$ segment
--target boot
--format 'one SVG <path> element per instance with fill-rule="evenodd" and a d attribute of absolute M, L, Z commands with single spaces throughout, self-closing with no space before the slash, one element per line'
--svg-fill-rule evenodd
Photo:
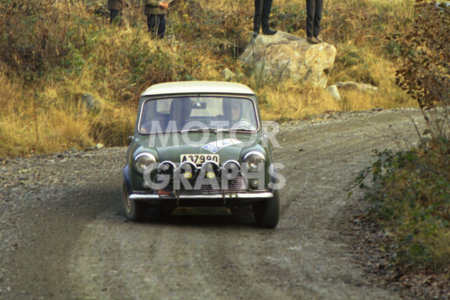
<path fill-rule="evenodd" d="M 252 36 L 253 38 L 257 37 L 258 33 L 259 35 L 260 29 L 255 27 L 253 31 Z"/>
<path fill-rule="evenodd" d="M 311 44 L 318 44 L 318 40 L 317 42 L 316 39 L 313 37 L 307 37 L 307 41 Z"/>
<path fill-rule="evenodd" d="M 263 30 L 263 34 L 266 35 L 275 35 L 273 34 L 277 33 L 277 31 L 269 28 L 270 27 L 264 27 Z"/>

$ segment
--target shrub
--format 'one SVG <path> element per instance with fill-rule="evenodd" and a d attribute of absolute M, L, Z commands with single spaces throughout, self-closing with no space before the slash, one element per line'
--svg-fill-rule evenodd
<path fill-rule="evenodd" d="M 416 0 L 416 12 L 415 21 L 412 29 L 406 37 L 397 37 L 404 60 L 402 67 L 397 72 L 397 81 L 398 85 L 409 93 L 416 100 L 421 108 L 429 130 L 434 138 L 441 136 L 448 137 L 449 131 L 448 109 L 450 102 L 450 38 L 448 33 L 450 29 L 450 7 L 445 4 L 437 6 L 435 2 L 426 2 L 422 0 Z M 437 107 L 441 109 L 433 109 Z"/>
<path fill-rule="evenodd" d="M 66 1 L 41 1 L 20 0 L 16 1 L 2 1 L 0 5 L 1 10 L 0 15 L 0 32 L 2 32 L 0 42 L 0 56 L 5 63 L 14 70 L 19 73 L 26 73 L 29 77 L 26 79 L 33 80 L 37 76 L 42 75 L 44 71 L 58 63 L 59 59 L 66 54 L 66 50 L 64 46 L 68 40 L 67 32 L 71 24 L 66 20 L 70 20 L 67 14 L 70 10 L 70 4 Z M 66 4 L 69 9 L 65 10 L 59 9 Z"/>
<path fill-rule="evenodd" d="M 379 159 L 357 177 L 357 181 L 365 191 L 365 198 L 372 202 L 371 216 L 390 234 L 390 246 L 395 251 L 394 260 L 402 267 L 423 267 L 438 271 L 448 271 L 450 263 L 450 248 L 448 244 L 450 236 L 449 226 L 450 192 L 450 154 L 448 116 L 450 72 L 448 62 L 450 58 L 450 46 L 448 34 L 450 22 L 449 6 L 440 7 L 435 4 L 416 0 L 416 16 L 412 31 L 405 37 L 396 37 L 397 47 L 402 53 L 404 62 L 397 73 L 397 83 L 417 100 L 425 119 L 428 128 L 426 132 L 431 134 L 431 138 L 424 138 L 416 126 L 421 141 L 417 148 L 406 151 L 393 152 L 389 150 L 376 153 Z M 371 173 L 373 182 L 368 186 L 363 181 Z"/>
<path fill-rule="evenodd" d="M 360 173 L 357 181 L 366 192 L 365 199 L 369 199 L 373 206 L 370 213 L 391 235 L 391 247 L 395 253 L 394 260 L 402 263 L 402 267 L 419 266 L 430 268 L 434 270 L 445 270 L 450 265 L 450 248 L 446 242 L 450 236 L 449 228 L 450 206 L 450 166 L 449 162 L 450 146 L 447 140 L 442 139 L 439 144 L 421 144 L 419 148 L 411 150 L 395 152 L 388 150 L 376 153 L 378 158 L 371 167 Z M 371 185 L 367 184 L 363 181 L 368 174 L 372 174 Z"/>

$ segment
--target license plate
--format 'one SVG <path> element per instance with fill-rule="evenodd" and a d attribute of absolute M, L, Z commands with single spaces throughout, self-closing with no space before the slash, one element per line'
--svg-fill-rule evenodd
<path fill-rule="evenodd" d="M 219 164 L 219 155 L 217 154 L 182 154 L 180 157 L 180 162 L 183 162 L 188 161 L 193 163 L 197 165 L 201 165 L 206 162 L 211 161 L 216 163 Z"/>

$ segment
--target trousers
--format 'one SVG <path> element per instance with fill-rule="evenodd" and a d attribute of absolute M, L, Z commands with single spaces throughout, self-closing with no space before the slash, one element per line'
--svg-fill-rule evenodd
<path fill-rule="evenodd" d="M 110 9 L 110 24 L 114 23 L 112 22 L 116 23 L 120 25 L 122 22 L 122 11 L 120 10 L 114 9 Z"/>
<path fill-rule="evenodd" d="M 306 28 L 307 36 L 310 37 L 316 37 L 319 35 L 320 31 L 320 23 L 322 16 L 323 4 L 323 0 L 306 0 L 307 15 L 306 24 Z"/>
<path fill-rule="evenodd" d="M 152 33 L 155 37 L 163 38 L 165 34 L 165 28 L 166 24 L 165 19 L 165 15 L 163 14 L 152 14 L 147 16 L 147 19 L 148 31 Z"/>
<path fill-rule="evenodd" d="M 263 29 L 265 28 L 269 28 L 269 17 L 271 9 L 272 1 L 273 0 L 255 0 L 255 5 L 254 26 L 254 31 L 259 31 L 261 24 Z"/>

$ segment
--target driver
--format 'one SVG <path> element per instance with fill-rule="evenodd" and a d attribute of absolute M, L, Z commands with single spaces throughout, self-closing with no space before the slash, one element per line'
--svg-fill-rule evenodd
<path fill-rule="evenodd" d="M 231 101 L 230 106 L 230 124 L 232 129 L 241 129 L 252 130 L 256 129 L 254 125 L 249 122 L 242 119 L 243 112 L 244 110 L 243 106 L 243 102 L 238 100 L 239 101 Z"/>
<path fill-rule="evenodd" d="M 238 101 L 231 101 L 231 105 L 230 109 L 231 113 L 231 124 L 234 124 L 240 121 L 241 120 L 242 112 L 242 103 L 241 103 Z"/>

